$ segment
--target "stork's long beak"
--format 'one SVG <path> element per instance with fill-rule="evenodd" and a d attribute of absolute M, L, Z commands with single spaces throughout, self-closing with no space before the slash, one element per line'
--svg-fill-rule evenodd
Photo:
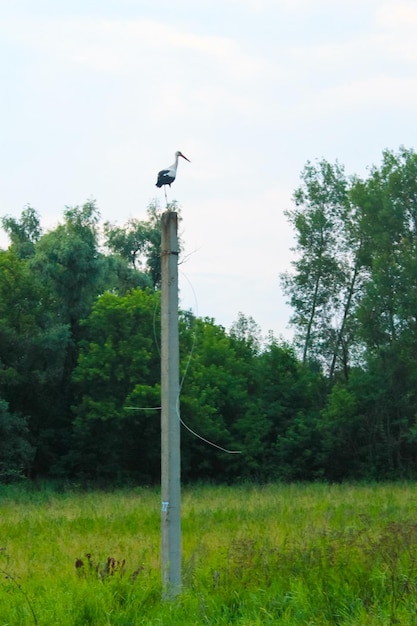
<path fill-rule="evenodd" d="M 191 162 L 190 160 L 181 153 L 178 155 L 180 156 L 189 162 Z"/>

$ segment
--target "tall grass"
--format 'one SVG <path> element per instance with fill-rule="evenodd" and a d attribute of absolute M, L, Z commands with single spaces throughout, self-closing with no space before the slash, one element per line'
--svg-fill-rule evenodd
<path fill-rule="evenodd" d="M 0 626 L 53 625 L 65 626 L 148 625 L 184 626 L 198 624 L 255 626 L 259 624 L 379 626 L 417 623 L 417 488 L 412 483 L 376 485 L 328 485 L 322 484 L 184 488 L 182 502 L 183 558 L 183 592 L 175 602 L 161 602 L 160 571 L 160 495 L 158 490 L 140 488 L 110 492 L 57 492 L 47 488 L 18 488 L 10 486 L 0 488 Z"/>

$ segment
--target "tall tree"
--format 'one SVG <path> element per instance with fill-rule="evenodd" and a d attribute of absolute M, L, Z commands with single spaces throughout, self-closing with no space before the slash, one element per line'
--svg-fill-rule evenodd
<path fill-rule="evenodd" d="M 298 333 L 297 338 L 304 341 L 304 361 L 309 353 L 322 363 L 331 363 L 326 372 L 332 377 L 339 371 L 344 372 L 343 385 L 339 376 L 317 421 L 317 428 L 326 446 L 321 453 L 325 474 L 330 477 L 331 465 L 324 459 L 345 459 L 336 472 L 341 476 L 350 458 L 352 472 L 362 472 L 367 462 L 374 472 L 389 471 L 391 475 L 406 474 L 413 463 L 412 444 L 415 440 L 415 418 L 417 407 L 416 379 L 417 328 L 417 154 L 402 147 L 398 153 L 384 151 L 381 166 L 373 166 L 367 179 L 351 178 L 347 180 L 324 162 L 317 168 L 307 167 L 303 174 L 303 186 L 295 194 L 297 206 L 290 216 L 297 231 L 298 252 L 300 257 L 295 263 L 296 274 L 283 278 L 295 310 L 294 321 Z M 353 381 L 348 381 L 349 363 L 359 365 L 363 369 L 355 369 Z M 366 438 L 362 427 L 366 424 L 373 437 Z"/>
<path fill-rule="evenodd" d="M 34 273 L 27 259 L 19 259 L 11 249 L 6 251 L 0 251 L 0 394 L 9 404 L 11 413 L 18 415 L 26 415 L 30 433 L 29 439 L 37 452 L 31 468 L 35 471 L 38 459 L 44 458 L 44 469 L 51 459 L 45 452 L 41 439 L 45 437 L 47 429 L 58 419 L 56 413 L 61 406 L 61 394 L 57 391 L 60 386 L 64 370 L 65 357 L 69 339 L 69 329 L 52 312 L 53 298 L 38 274 Z"/>
<path fill-rule="evenodd" d="M 33 256 L 35 249 L 35 245 L 41 236 L 42 232 L 39 215 L 34 208 L 28 206 L 22 211 L 20 221 L 10 216 L 1 217 L 1 225 L 10 238 L 12 248 L 15 254 L 20 258 L 27 258 Z"/>
<path fill-rule="evenodd" d="M 160 406 L 160 369 L 158 347 L 159 339 L 159 294 L 138 289 L 122 296 L 110 293 L 103 294 L 95 303 L 90 314 L 82 324 L 86 339 L 81 341 L 78 363 L 72 376 L 77 389 L 74 404 L 75 413 L 74 450 L 67 457 L 67 462 L 75 472 L 96 478 L 132 475 L 154 481 L 159 472 L 159 410 L 152 410 Z"/>
<path fill-rule="evenodd" d="M 296 342 L 301 350 L 303 363 L 309 360 L 319 360 L 333 376 L 338 360 L 347 376 L 352 329 L 351 325 L 353 304 L 357 288 L 360 266 L 358 252 L 360 245 L 354 227 L 353 207 L 349 197 L 350 181 L 346 176 L 343 167 L 337 163 L 333 165 L 324 160 L 315 165 L 308 163 L 301 174 L 302 184 L 294 193 L 295 208 L 286 213 L 296 232 L 296 252 L 298 257 L 293 263 L 295 272 L 283 274 L 282 279 L 283 287 L 294 310 L 291 320 L 296 329 Z"/>
<path fill-rule="evenodd" d="M 90 200 L 81 207 L 69 207 L 64 212 L 64 221 L 54 229 L 42 236 L 36 247 L 36 253 L 32 261 L 32 268 L 42 277 L 56 297 L 56 313 L 62 321 L 69 324 L 73 335 L 77 333 L 79 320 L 87 315 L 95 298 L 103 289 L 105 282 L 103 275 L 103 259 L 98 246 L 98 228 L 99 212 L 94 202 Z"/>
<path fill-rule="evenodd" d="M 78 343 L 82 336 L 80 320 L 88 315 L 97 296 L 105 288 L 104 262 L 98 246 L 98 230 L 99 212 L 94 202 L 89 201 L 80 207 L 68 207 L 64 212 L 64 220 L 54 229 L 44 234 L 36 244 L 35 253 L 29 261 L 29 269 L 42 285 L 47 297 L 43 307 L 50 319 L 66 331 L 66 342 L 61 346 L 60 357 L 60 366 L 56 371 L 55 385 L 49 391 L 50 409 L 42 413 L 37 414 L 33 432 L 37 440 L 37 451 L 36 462 L 40 472 L 49 471 L 67 449 L 72 421 L 71 407 L 73 400 L 72 372 L 77 362 Z"/>
<path fill-rule="evenodd" d="M 369 179 L 355 190 L 363 207 L 362 229 L 367 233 L 366 261 L 369 277 L 359 311 L 361 322 L 362 334 L 369 350 L 377 350 L 403 337 L 417 338 L 416 312 L 417 300 L 416 292 L 417 276 L 416 266 L 417 248 L 417 156 L 413 151 L 402 148 L 398 154 L 388 151 L 383 152 L 383 161 L 381 167 L 372 169 Z"/>
<path fill-rule="evenodd" d="M 34 451 L 29 441 L 29 430 L 26 418 L 9 412 L 8 405 L 5 401 L 0 399 L 0 482 L 10 482 L 24 477 L 30 467 L 33 457 Z"/>
<path fill-rule="evenodd" d="M 356 189 L 356 201 L 362 205 L 362 229 L 366 234 L 365 258 L 368 276 L 357 312 L 360 335 L 366 347 L 366 361 L 368 369 L 379 379 L 381 391 L 379 398 L 380 429 L 389 466 L 395 471 L 403 471 L 409 457 L 409 435 L 414 426 L 417 404 L 416 382 L 417 378 L 416 357 L 417 349 L 417 156 L 414 151 L 401 148 L 398 153 L 384 151 L 381 167 L 372 167 L 369 178 Z"/>

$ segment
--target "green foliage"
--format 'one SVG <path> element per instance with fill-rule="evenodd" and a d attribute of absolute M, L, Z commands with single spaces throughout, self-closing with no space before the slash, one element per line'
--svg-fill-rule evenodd
<path fill-rule="evenodd" d="M 296 329 L 296 341 L 301 349 L 303 362 L 310 360 L 320 360 L 329 368 L 331 378 L 338 358 L 346 361 L 348 355 L 341 348 L 349 339 L 352 300 L 356 289 L 358 274 L 356 242 L 352 239 L 352 206 L 349 199 L 349 182 L 342 167 L 337 163 L 333 166 L 324 160 L 315 165 L 307 163 L 301 175 L 302 184 L 294 193 L 295 208 L 286 213 L 296 232 L 296 248 L 299 258 L 293 262 L 295 273 L 282 274 L 282 284 L 294 310 L 292 321 Z"/>
<path fill-rule="evenodd" d="M 147 220 L 130 219 L 125 226 L 119 227 L 109 222 L 104 223 L 105 243 L 109 250 L 123 259 L 131 269 L 137 270 L 142 269 L 155 289 L 161 286 L 161 269 L 160 254 L 161 242 L 160 221 L 162 213 L 157 203 L 153 202 L 147 207 Z M 170 206 L 170 210 L 178 211 L 178 207 L 174 203 Z"/>
<path fill-rule="evenodd" d="M 324 443 L 316 458 L 325 477 L 338 480 L 352 476 L 405 476 L 415 474 L 414 427 L 417 410 L 415 386 L 417 337 L 416 333 L 417 253 L 417 205 L 416 200 L 417 154 L 401 147 L 397 154 L 388 150 L 384 152 L 381 167 L 372 167 L 366 181 L 355 177 L 347 179 L 339 165 L 330 166 L 325 160 L 314 167 L 308 164 L 302 174 L 302 185 L 295 195 L 296 209 L 288 214 L 296 230 L 298 259 L 294 262 L 295 274 L 284 276 L 284 285 L 295 311 L 293 318 L 298 345 L 303 347 L 303 361 L 309 356 L 323 365 L 329 380 L 329 390 L 317 423 L 317 432 Z"/>
<path fill-rule="evenodd" d="M 292 271 L 281 278 L 292 309 L 296 340 L 290 345 L 271 337 L 263 338 L 255 321 L 241 312 L 229 331 L 208 318 L 195 318 L 190 312 L 180 312 L 181 391 L 178 403 L 182 422 L 182 468 L 184 481 L 283 480 L 409 478 L 417 476 L 417 360 L 417 154 L 402 147 L 398 152 L 384 151 L 380 167 L 373 166 L 365 179 L 346 175 L 343 166 L 322 161 L 306 164 L 294 196 L 294 208 L 286 213 L 295 230 L 295 258 Z M 160 479 L 160 317 L 159 310 L 161 213 L 156 203 L 149 205 L 145 220 L 132 219 L 122 227 L 107 223 L 100 228 L 100 214 L 93 200 L 81 206 L 66 208 L 59 226 L 43 234 L 37 212 L 28 206 L 19 219 L 4 216 L 0 223 L 10 239 L 9 249 L 0 251 L 0 396 L 7 404 L 2 423 L 15 451 L 26 449 L 22 456 L 26 474 L 104 482 L 139 481 L 152 483 Z M 3 470 L 14 472 L 22 463 L 9 458 Z"/>
<path fill-rule="evenodd" d="M 321 440 L 320 463 L 324 476 L 331 480 L 339 480 L 355 478 L 360 476 L 359 466 L 360 462 L 362 419 L 358 412 L 357 399 L 353 391 L 345 386 L 337 383 L 331 390 L 325 407 L 321 412 L 318 422 L 318 432 Z"/>
<path fill-rule="evenodd" d="M 65 353 L 69 338 L 68 327 L 55 319 L 49 308 L 51 302 L 49 293 L 37 274 L 32 272 L 28 260 L 19 259 L 12 250 L 0 251 L 0 394 L 8 402 L 12 414 L 26 415 L 29 429 L 28 439 L 36 449 L 36 455 L 41 454 L 42 444 L 40 440 L 39 429 L 41 420 L 47 437 L 46 429 L 49 421 L 56 421 L 57 417 L 54 411 L 54 403 L 58 398 L 57 386 L 61 380 L 64 369 Z M 28 463 L 25 468 L 31 473 L 34 465 Z"/>
<path fill-rule="evenodd" d="M 252 406 L 243 419 L 239 420 L 236 426 L 245 445 L 245 460 L 253 470 L 248 476 L 264 481 L 275 478 L 288 479 L 302 479 L 313 476 L 314 461 L 307 459 L 314 455 L 314 416 L 320 405 L 321 376 L 316 374 L 308 367 L 298 361 L 292 348 L 272 340 L 264 349 L 257 360 L 257 386 L 253 391 Z"/>
<path fill-rule="evenodd" d="M 29 206 L 22 211 L 20 221 L 8 216 L 1 218 L 1 223 L 3 228 L 10 238 L 12 251 L 20 258 L 28 258 L 34 255 L 36 243 L 40 239 L 42 232 L 40 224 L 40 218 L 36 210 Z"/>
<path fill-rule="evenodd" d="M 32 269 L 40 274 L 43 280 L 55 296 L 56 313 L 63 322 L 70 324 L 72 332 L 76 332 L 79 320 L 88 312 L 91 305 L 97 295 L 104 288 L 102 272 L 101 256 L 98 251 L 98 237 L 97 226 L 99 214 L 94 202 L 88 202 L 81 207 L 67 208 L 64 213 L 64 222 L 58 225 L 56 229 L 45 234 L 39 241 L 36 247 L 36 252 L 31 265 Z"/>
<path fill-rule="evenodd" d="M 6 402 L 0 399 L 0 482 L 12 482 L 24 478 L 26 472 L 33 458 L 34 451 L 28 440 L 28 436 L 29 430 L 27 420 L 23 417 L 9 413 L 8 406 Z"/>
<path fill-rule="evenodd" d="M 93 477 L 118 476 L 132 472 L 148 480 L 154 480 L 159 469 L 158 412 L 151 409 L 160 406 L 160 366 L 156 343 L 159 335 L 159 294 L 138 289 L 124 296 L 106 293 L 97 300 L 89 316 L 83 323 L 83 329 L 88 339 L 81 341 L 78 364 L 74 371 L 73 377 L 77 389 L 76 402 L 74 409 L 76 415 L 74 433 L 76 449 L 70 456 L 71 463 L 76 465 L 77 471 Z"/>
<path fill-rule="evenodd" d="M 254 356 L 251 340 L 228 335 L 223 327 L 215 325 L 213 320 L 195 318 L 187 329 L 186 322 L 191 322 L 189 317 L 183 321 L 181 333 L 181 343 L 188 350 L 182 354 L 182 363 L 188 364 L 180 398 L 181 416 L 189 428 L 214 444 L 230 450 L 239 449 L 237 421 L 246 413 L 250 404 L 251 364 Z M 214 479 L 221 473 L 224 477 L 236 465 L 232 457 L 212 446 L 206 444 L 186 430 L 183 435 L 182 457 L 185 476 L 190 475 L 194 478 L 207 477 Z"/>

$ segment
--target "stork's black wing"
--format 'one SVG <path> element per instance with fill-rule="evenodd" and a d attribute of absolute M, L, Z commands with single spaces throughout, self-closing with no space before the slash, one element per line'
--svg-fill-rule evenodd
<path fill-rule="evenodd" d="M 158 177 L 156 185 L 159 188 L 166 184 L 171 185 L 171 183 L 176 179 L 172 175 L 170 171 L 171 170 L 162 170 L 158 173 Z"/>

